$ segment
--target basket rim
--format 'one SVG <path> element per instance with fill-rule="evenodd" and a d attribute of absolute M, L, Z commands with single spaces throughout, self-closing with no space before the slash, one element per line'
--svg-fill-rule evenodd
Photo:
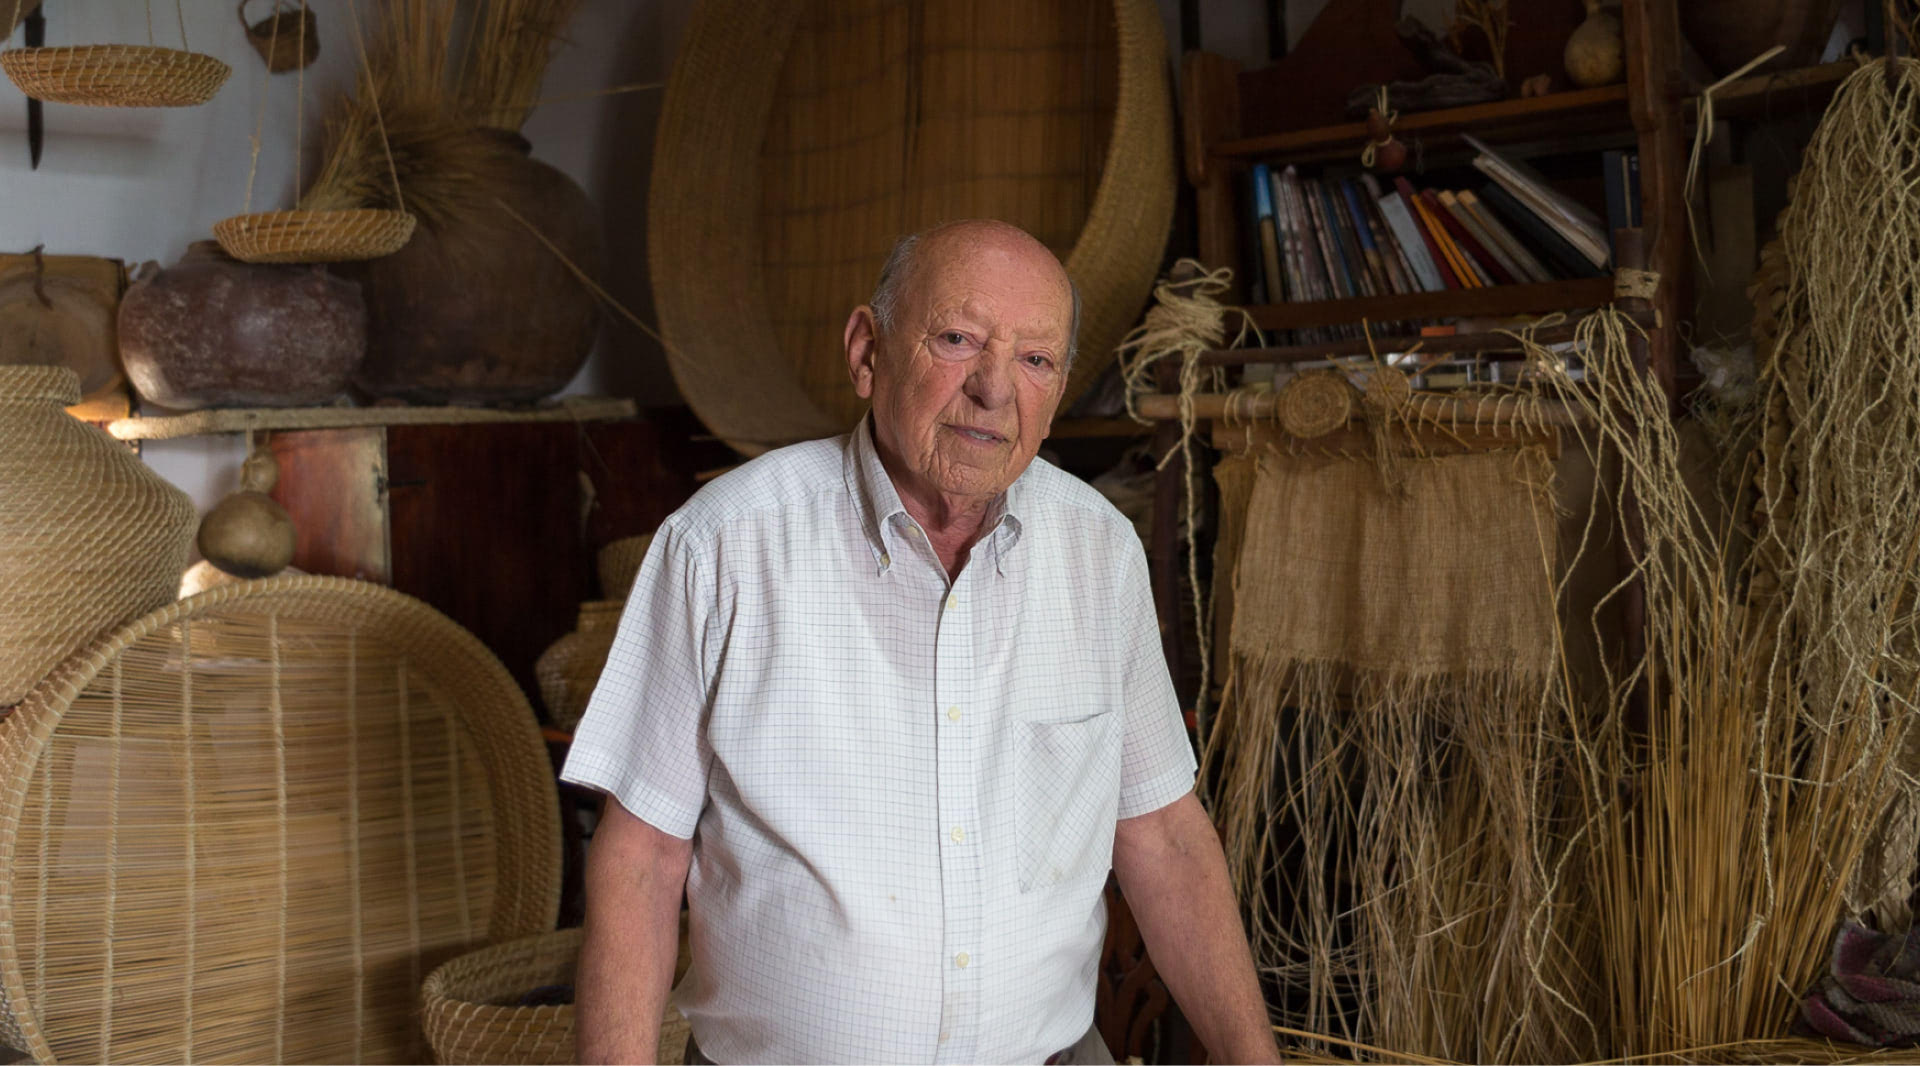
<path fill-rule="evenodd" d="M 359 207 L 323 210 L 295 209 L 244 213 L 223 218 L 211 226 L 215 239 L 227 255 L 245 262 L 266 263 L 288 263 L 367 260 L 394 254 L 406 246 L 418 228 L 418 216 L 399 209 Z M 342 229 L 351 239 L 342 238 Z"/>
<path fill-rule="evenodd" d="M 32 99 L 81 106 L 167 107 L 200 105 L 210 101 L 231 76 L 232 66 L 212 54 L 149 44 L 81 44 L 0 49 L 0 67 L 20 90 Z M 60 75 L 64 64 L 91 64 L 93 76 L 104 81 L 84 90 L 74 85 L 51 85 L 45 83 Z M 173 92 L 165 99 L 112 100 L 99 97 L 121 95 L 148 79 L 151 85 L 164 85 Z"/>
<path fill-rule="evenodd" d="M 558 795 L 551 785 L 544 742 L 528 699 L 495 655 L 472 633 L 425 602 L 378 584 L 332 576 L 285 575 L 219 586 L 161 608 L 101 636 L 56 668 L 0 721 L 0 868 L 11 868 L 21 814 L 33 774 L 65 713 L 82 691 L 126 649 L 170 625 L 249 604 L 316 607 L 303 616 L 323 620 L 352 619 L 413 654 L 428 651 L 459 661 L 458 668 L 429 671 L 437 682 L 456 677 L 455 691 L 485 688 L 498 692 L 498 702 L 523 713 L 491 716 L 486 722 L 505 745 L 518 750 L 511 758 L 489 758 L 480 750 L 495 811 L 509 798 L 530 802 L 534 817 L 496 827 L 495 894 L 485 936 L 497 941 L 551 929 L 558 916 L 562 855 Z M 41 1062 L 57 1062 L 28 993 L 13 913 L 13 880 L 0 876 L 0 1005 L 29 1045 L 22 1049 Z"/>

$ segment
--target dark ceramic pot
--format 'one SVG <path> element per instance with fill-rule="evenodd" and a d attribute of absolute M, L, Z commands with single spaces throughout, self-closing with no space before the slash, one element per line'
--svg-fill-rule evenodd
<path fill-rule="evenodd" d="M 342 394 L 366 350 L 366 311 L 358 285 L 315 266 L 250 264 L 231 259 L 212 240 L 195 242 L 177 265 L 160 271 L 148 263 L 122 299 L 118 320 L 119 345 L 126 373 L 141 396 L 171 408 L 305 406 L 324 403 Z"/>

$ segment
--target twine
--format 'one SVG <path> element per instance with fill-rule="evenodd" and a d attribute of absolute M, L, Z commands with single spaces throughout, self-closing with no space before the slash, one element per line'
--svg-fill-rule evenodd
<path fill-rule="evenodd" d="M 1370 170 L 1375 166 L 1377 148 L 1393 142 L 1393 128 L 1399 115 L 1390 108 L 1389 95 L 1385 84 L 1376 87 L 1376 102 L 1374 110 L 1383 116 L 1388 132 L 1385 139 L 1376 142 L 1370 138 L 1363 148 L 1360 158 L 1362 165 Z"/>
<path fill-rule="evenodd" d="M 1203 745 L 1207 734 L 1211 663 L 1212 597 L 1199 580 L 1199 557 L 1194 545 L 1200 504 L 1193 441 L 1198 420 L 1194 410 L 1194 396 L 1204 388 L 1224 388 L 1224 370 L 1200 365 L 1203 352 L 1224 346 L 1229 308 L 1217 299 L 1231 289 L 1232 269 L 1224 267 L 1209 271 L 1195 259 L 1183 258 L 1176 263 L 1173 274 L 1155 284 L 1155 305 L 1147 311 L 1143 323 L 1125 336 L 1115 350 L 1122 371 L 1128 413 L 1137 423 L 1152 424 L 1137 411 L 1137 396 L 1156 390 L 1153 374 L 1161 360 L 1180 358 L 1180 440 L 1157 463 L 1160 470 L 1178 453 L 1185 463 L 1185 499 L 1188 540 L 1188 574 L 1195 613 L 1200 661 L 1200 682 L 1196 705 L 1196 730 Z M 1242 325 L 1233 342 L 1236 347 L 1257 330 L 1246 310 L 1235 308 Z M 1173 280 L 1184 274 L 1188 280 Z"/>
<path fill-rule="evenodd" d="M 1616 269 L 1614 280 L 1614 299 L 1637 299 L 1652 300 L 1657 293 L 1661 278 L 1660 272 L 1642 269 L 1621 267 Z"/>
<path fill-rule="evenodd" d="M 1698 99 L 1694 137 L 1683 185 L 1683 203 L 1686 208 L 1689 234 L 1703 270 L 1707 270 L 1706 260 L 1701 254 L 1694 203 L 1698 173 L 1703 156 L 1713 137 L 1714 117 L 1714 94 L 1785 51 L 1785 45 L 1775 45 L 1703 90 Z"/>

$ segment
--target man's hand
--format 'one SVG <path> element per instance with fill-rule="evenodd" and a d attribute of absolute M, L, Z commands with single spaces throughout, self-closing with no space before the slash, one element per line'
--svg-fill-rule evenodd
<path fill-rule="evenodd" d="M 1112 864 L 1123 894 L 1142 933 L 1156 969 L 1217 1063 L 1278 1063 L 1280 1059 L 1216 832 L 1198 798 L 1191 793 L 1159 810 L 1117 823 Z"/>
<path fill-rule="evenodd" d="M 586 918 L 583 943 L 576 981 L 577 1056 L 580 1063 L 653 1063 L 678 952 L 678 916 L 691 856 L 691 841 L 678 839 L 651 826 L 608 797 L 591 845 L 585 873 Z"/>

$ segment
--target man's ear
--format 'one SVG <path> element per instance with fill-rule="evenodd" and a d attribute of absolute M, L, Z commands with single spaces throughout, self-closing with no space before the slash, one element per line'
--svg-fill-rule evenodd
<path fill-rule="evenodd" d="M 870 305 L 861 305 L 852 312 L 845 328 L 844 343 L 851 378 L 857 395 L 863 399 L 871 399 L 873 394 L 875 365 L 879 357 L 878 329 Z"/>

